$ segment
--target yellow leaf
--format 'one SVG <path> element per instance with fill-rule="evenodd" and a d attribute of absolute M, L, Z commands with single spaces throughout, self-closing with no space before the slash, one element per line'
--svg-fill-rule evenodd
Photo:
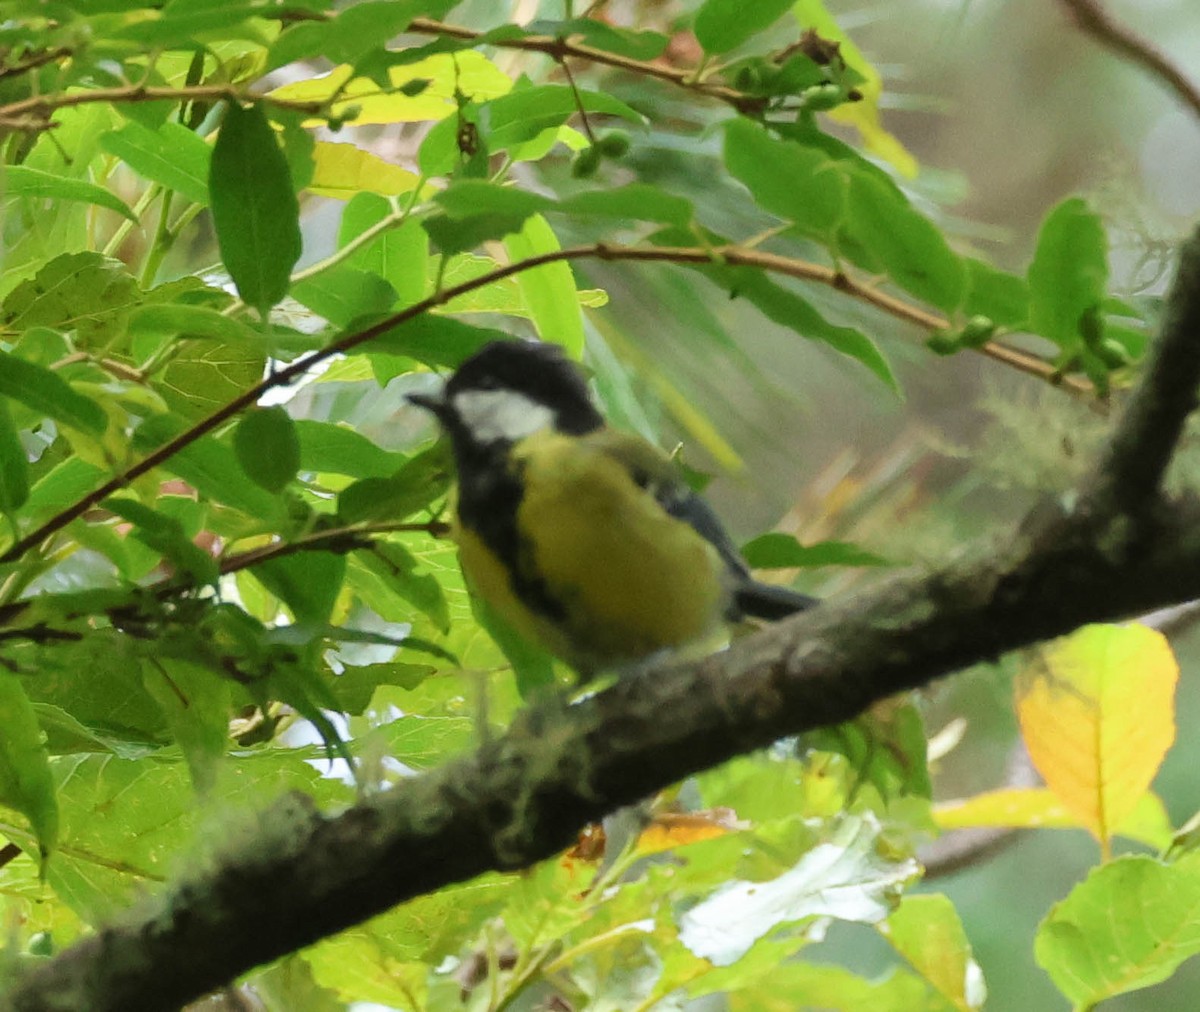
<path fill-rule="evenodd" d="M 1081 821 L 1068 810 L 1048 787 L 1032 788 L 1006 788 L 984 792 L 969 798 L 937 804 L 933 810 L 933 818 L 938 827 L 944 831 L 977 828 L 1086 828 Z M 1137 801 L 1133 810 L 1116 828 L 1116 834 L 1161 849 L 1171 843 L 1172 827 L 1163 802 L 1155 793 L 1145 792 Z"/>
<path fill-rule="evenodd" d="M 1165 636 L 1147 626 L 1089 625 L 1043 648 L 1016 681 L 1017 709 L 1023 735 L 1033 764 L 1065 808 L 1098 838 L 1105 849 L 1112 833 L 1132 812 L 1149 787 L 1174 736 L 1174 692 L 1179 669 Z"/>
<path fill-rule="evenodd" d="M 312 180 L 307 189 L 314 194 L 345 200 L 364 190 L 385 196 L 393 196 L 409 192 L 417 185 L 419 178 L 416 174 L 391 163 L 352 144 L 317 141 L 314 148 L 314 171 Z"/>
<path fill-rule="evenodd" d="M 918 164 L 915 158 L 896 137 L 882 127 L 879 103 L 883 88 L 881 76 L 849 37 L 845 34 L 825 8 L 823 0 L 798 0 L 793 6 L 793 15 L 802 26 L 812 28 L 823 38 L 840 44 L 840 54 L 848 67 L 862 75 L 866 79 L 858 88 L 863 97 L 860 101 L 840 106 L 828 113 L 831 118 L 854 127 L 860 135 L 867 149 L 881 159 L 892 165 L 899 173 L 907 178 L 916 177 Z"/>
<path fill-rule="evenodd" d="M 328 102 L 334 99 L 331 115 L 346 116 L 354 108 L 353 125 L 362 125 L 439 120 L 451 114 L 457 107 L 454 98 L 456 87 L 464 96 L 480 103 L 511 91 L 512 81 L 483 55 L 470 49 L 454 54 L 437 54 L 415 63 L 389 68 L 389 79 L 394 90 L 383 90 L 369 78 L 353 78 L 353 67 L 342 64 L 325 75 L 281 86 L 270 93 L 273 98 L 301 102 Z M 402 85 L 427 80 L 427 86 L 419 94 L 405 95 L 399 91 Z M 314 118 L 305 125 L 320 125 L 324 120 Z"/>
<path fill-rule="evenodd" d="M 637 838 L 637 851 L 642 854 L 650 854 L 725 835 L 737 829 L 746 828 L 746 824 L 738 822 L 733 811 L 724 807 L 709 810 L 687 813 L 662 812 L 657 814 Z"/>

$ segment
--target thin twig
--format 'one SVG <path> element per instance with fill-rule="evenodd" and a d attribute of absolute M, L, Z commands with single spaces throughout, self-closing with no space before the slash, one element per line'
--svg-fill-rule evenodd
<path fill-rule="evenodd" d="M 566 59 L 564 58 L 559 60 L 559 65 L 562 69 L 571 89 L 574 101 L 582 123 L 585 134 L 593 146 L 596 144 L 596 136 L 594 132 L 585 107 L 582 96 Z"/>
<path fill-rule="evenodd" d="M 10 842 L 0 848 L 0 870 L 21 855 L 24 851 L 17 845 Z"/>
<path fill-rule="evenodd" d="M 25 59 L 10 65 L 0 67 L 0 80 L 19 75 L 64 57 L 69 57 L 72 51 L 66 47 L 59 47 L 31 55 Z"/>
<path fill-rule="evenodd" d="M 1099 0 L 1058 0 L 1080 28 L 1123 58 L 1142 67 L 1174 93 L 1179 99 L 1196 117 L 1200 119 L 1200 89 L 1156 46 L 1112 17 Z"/>
<path fill-rule="evenodd" d="M 0 555 L 0 564 L 11 563 L 79 517 L 102 500 L 159 465 L 256 402 L 266 391 L 288 386 L 318 364 L 338 354 L 344 354 L 429 311 L 477 289 L 548 263 L 587 259 L 614 261 L 701 264 L 717 263 L 753 267 L 828 286 L 874 305 L 894 316 L 930 330 L 942 330 L 949 326 L 948 321 L 856 281 L 842 272 L 813 263 L 737 246 L 709 247 L 629 247 L 598 243 L 552 251 L 502 266 L 487 273 L 438 292 L 363 329 L 352 332 L 278 370 L 43 523 Z M 989 341 L 978 350 L 1047 381 L 1059 381 L 1053 366 L 1035 356 Z M 1064 385 L 1090 391 L 1082 380 L 1063 381 Z"/>
<path fill-rule="evenodd" d="M 342 551 L 371 546 L 374 536 L 388 533 L 423 532 L 437 538 L 448 536 L 450 525 L 440 521 L 390 523 L 340 528 L 316 532 L 291 541 L 276 542 L 229 556 L 220 561 L 219 572 L 226 575 L 295 553 L 310 551 Z"/>
<path fill-rule="evenodd" d="M 50 364 L 49 369 L 58 370 L 75 364 L 86 363 L 98 366 L 117 378 L 130 382 L 144 384 L 147 378 L 145 373 L 140 370 L 113 359 L 95 355 L 85 351 L 76 351 Z"/>
<path fill-rule="evenodd" d="M 102 102 L 117 103 L 200 100 L 215 101 L 219 100 L 264 102 L 278 107 L 312 115 L 319 114 L 325 103 L 294 101 L 272 97 L 268 94 L 255 94 L 231 85 L 200 85 L 188 87 L 149 86 L 138 84 L 117 87 L 75 91 L 50 95 L 35 96 L 0 106 L 0 126 L 16 129 L 29 129 L 30 122 L 46 125 L 51 113 L 62 108 Z"/>
<path fill-rule="evenodd" d="M 663 63 L 639 60 L 553 36 L 528 36 L 520 38 L 489 41 L 489 45 L 499 48 L 539 52 L 561 61 L 565 57 L 571 57 L 628 71 L 632 73 L 665 81 L 696 94 L 722 101 L 743 113 L 758 112 L 765 106 L 766 100 L 723 85 L 697 79 L 695 71 L 675 68 Z M 426 18 L 416 18 L 408 27 L 408 32 L 471 41 L 483 36 L 483 32 Z"/>

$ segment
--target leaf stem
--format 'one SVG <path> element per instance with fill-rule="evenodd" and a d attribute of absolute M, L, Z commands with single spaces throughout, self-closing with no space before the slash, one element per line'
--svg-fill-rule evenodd
<path fill-rule="evenodd" d="M 597 140 L 583 102 L 582 96 L 566 59 L 561 57 L 558 62 L 564 73 L 571 89 L 574 102 L 582 123 L 584 132 L 593 146 L 595 145 Z"/>
<path fill-rule="evenodd" d="M 105 245 L 101 255 L 114 258 L 131 230 L 141 225 L 141 218 L 150 205 L 162 190 L 161 184 L 153 183 L 141 195 L 133 208 L 134 220 L 128 219 L 122 219 L 121 223 Z"/>
<path fill-rule="evenodd" d="M 390 213 L 349 241 L 342 247 L 329 256 L 292 275 L 290 282 L 294 284 L 308 279 L 344 261 L 382 234 L 403 224 L 410 215 L 416 201 L 414 196 L 404 208 Z M 415 195 L 424 182 L 425 176 L 420 176 L 412 192 Z"/>
<path fill-rule="evenodd" d="M 163 189 L 158 219 L 154 237 L 147 251 L 139 283 L 143 290 L 149 289 L 153 284 L 163 259 L 170 248 L 173 237 L 168 225 L 168 219 L 174 191 L 169 189 Z"/>

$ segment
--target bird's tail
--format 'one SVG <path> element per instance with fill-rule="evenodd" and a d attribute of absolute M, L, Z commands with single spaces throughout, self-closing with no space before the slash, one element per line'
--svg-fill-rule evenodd
<path fill-rule="evenodd" d="M 795 613 L 809 609 L 820 603 L 819 599 L 783 587 L 750 580 L 737 588 L 734 594 L 734 604 L 741 615 L 770 621 L 774 621 Z"/>

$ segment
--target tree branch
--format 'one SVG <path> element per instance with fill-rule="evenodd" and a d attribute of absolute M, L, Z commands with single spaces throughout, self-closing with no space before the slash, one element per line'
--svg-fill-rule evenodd
<path fill-rule="evenodd" d="M 386 533 L 425 532 L 438 539 L 450 534 L 450 525 L 440 521 L 425 522 L 405 522 L 372 524 L 318 531 L 292 541 L 280 541 L 224 557 L 219 562 L 219 573 L 226 575 L 259 565 L 267 561 L 306 551 L 325 551 L 340 552 L 370 547 L 373 542 L 373 536 Z M 172 580 L 171 589 L 184 589 Z"/>
<path fill-rule="evenodd" d="M 264 102 L 278 107 L 313 115 L 319 114 L 325 104 L 318 102 L 300 102 L 275 98 L 265 94 L 253 94 L 246 90 L 228 84 L 175 87 L 132 84 L 118 87 L 102 88 L 35 96 L 0 106 L 0 126 L 15 129 L 43 129 L 49 125 L 50 114 L 59 109 L 100 102 L 115 103 L 128 103 L 162 101 L 216 100 Z"/>
<path fill-rule="evenodd" d="M 1085 622 L 1116 619 L 1200 595 L 1200 508 L 1193 502 L 1164 506 L 1150 523 L 1128 516 L 1066 508 L 1054 501 L 1035 511 L 1016 531 L 931 574 L 900 573 L 871 589 L 788 619 L 695 664 L 669 666 L 648 677 L 629 678 L 570 706 L 555 703 L 527 710 L 506 733 L 474 752 L 332 816 L 320 815 L 305 796 L 291 795 L 277 803 L 220 856 L 164 891 L 153 910 L 131 913 L 27 974 L 0 1006 L 14 1011 L 172 1009 L 262 963 L 371 917 L 404 900 L 490 870 L 519 868 L 556 853 L 588 821 L 707 767 L 789 735 L 848 719 L 876 701 L 1008 651 L 1068 632 Z M 1194 370 L 1200 344 L 1171 328 L 1186 326 L 1186 316 L 1172 311 L 1135 397 L 1180 404 L 1163 358 Z M 1194 237 L 1171 302 L 1183 305 L 1200 296 L 1179 290 L 1198 281 L 1189 261 L 1200 244 Z M 1130 528 L 1137 528 L 1138 552 L 1112 551 L 1113 544 L 1128 545 Z M 1121 434 L 1159 432 L 1130 422 Z"/>
<path fill-rule="evenodd" d="M 1160 50 L 1147 40 L 1113 18 L 1099 0 L 1058 0 L 1068 14 L 1081 29 L 1128 61 L 1140 66 L 1157 79 L 1194 113 L 1200 119 L 1200 89 Z"/>
<path fill-rule="evenodd" d="M 1200 237 L 1194 235 L 1183 245 L 1176 278 L 1166 303 L 1161 336 L 1144 368 L 1144 379 L 1130 397 L 1098 465 L 1088 493 L 1096 504 L 1106 500 L 1125 513 L 1133 513 L 1153 504 L 1189 414 L 1197 405 L 1197 392 L 1200 387 Z"/>
<path fill-rule="evenodd" d="M 685 70 L 657 62 L 639 60 L 553 36 L 526 36 L 521 38 L 489 40 L 488 44 L 500 48 L 542 53 L 560 62 L 565 58 L 577 58 L 591 63 L 609 66 L 642 76 L 661 80 L 702 96 L 723 102 L 742 113 L 760 112 L 767 102 L 764 98 L 747 94 L 727 86 L 706 81 L 697 76 L 695 70 Z M 470 42 L 480 38 L 484 32 L 425 18 L 416 18 L 408 27 L 408 32 L 457 39 Z"/>
<path fill-rule="evenodd" d="M 79 517 L 102 500 L 163 463 L 256 402 L 268 390 L 288 386 L 320 362 L 359 347 L 414 318 L 481 287 L 547 263 L 585 259 L 686 264 L 722 263 L 757 268 L 821 284 L 873 305 L 895 317 L 931 331 L 948 328 L 948 321 L 856 280 L 838 270 L 805 261 L 738 246 L 712 247 L 631 247 L 599 243 L 554 251 L 511 263 L 441 291 L 366 328 L 342 335 L 330 344 L 278 370 L 55 515 L 0 554 L 0 564 L 11 563 Z M 991 340 L 976 350 L 1023 371 L 1081 392 L 1092 391 L 1087 381 L 1060 377 L 1051 364 L 1037 357 Z"/>

